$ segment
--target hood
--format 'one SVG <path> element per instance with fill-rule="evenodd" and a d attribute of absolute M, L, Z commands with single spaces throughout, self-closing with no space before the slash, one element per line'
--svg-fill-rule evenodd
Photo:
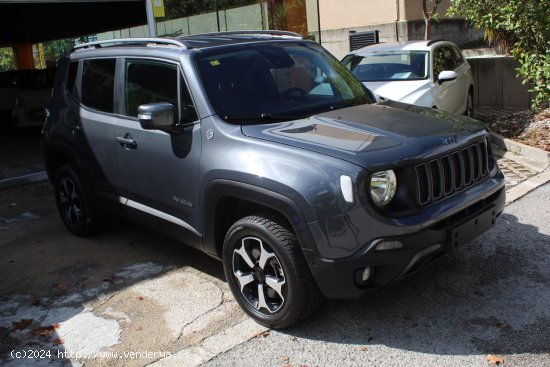
<path fill-rule="evenodd" d="M 303 119 L 272 124 L 242 125 L 242 132 L 246 136 L 298 147 L 349 161 L 372 171 L 399 166 L 423 159 L 427 156 L 450 150 L 456 150 L 457 146 L 473 138 L 485 136 L 487 133 L 483 125 L 475 120 L 440 111 L 413 106 L 391 101 L 383 103 L 357 106 L 324 113 Z"/>
<path fill-rule="evenodd" d="M 363 82 L 364 85 L 374 93 L 382 97 L 387 99 L 403 101 L 415 94 L 419 96 L 412 99 L 417 100 L 423 94 L 429 90 L 431 82 L 428 78 L 424 80 L 395 81 L 367 82 Z"/>

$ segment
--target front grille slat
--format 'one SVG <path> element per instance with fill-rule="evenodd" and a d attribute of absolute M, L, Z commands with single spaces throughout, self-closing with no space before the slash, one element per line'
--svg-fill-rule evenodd
<path fill-rule="evenodd" d="M 454 173 L 451 162 L 449 156 L 445 156 L 440 158 L 440 161 L 442 165 L 443 169 L 443 175 L 444 195 L 448 195 L 452 193 L 454 190 Z"/>
<path fill-rule="evenodd" d="M 488 174 L 489 159 L 488 158 L 488 146 L 486 141 L 482 141 L 484 142 L 479 143 L 479 145 L 481 149 L 481 158 L 482 176 L 484 176 Z"/>
<path fill-rule="evenodd" d="M 440 199 L 443 195 L 443 175 L 440 160 L 433 160 L 429 162 L 429 167 L 431 176 L 432 188 L 432 196 L 433 200 Z"/>
<path fill-rule="evenodd" d="M 418 204 L 423 206 L 451 195 L 462 190 L 466 187 L 474 184 L 479 181 L 488 174 L 489 156 L 488 146 L 485 140 L 430 160 L 426 163 L 419 164 L 415 167 L 417 188 L 418 197 L 417 195 Z"/>
<path fill-rule="evenodd" d="M 454 187 L 455 191 L 457 191 L 463 188 L 464 184 L 464 166 L 462 158 L 459 152 L 453 152 L 451 155 L 451 160 L 454 172 L 455 181 L 454 183 Z"/>
<path fill-rule="evenodd" d="M 465 148 L 461 150 L 462 155 L 462 159 L 464 164 L 464 185 L 468 185 L 472 184 L 474 174 L 473 167 L 474 165 L 473 160 L 473 156 L 472 156 L 469 148 Z"/>

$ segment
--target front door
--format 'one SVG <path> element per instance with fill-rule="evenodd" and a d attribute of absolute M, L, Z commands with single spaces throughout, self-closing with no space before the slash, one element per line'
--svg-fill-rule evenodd
<path fill-rule="evenodd" d="M 443 71 L 457 71 L 456 56 L 451 46 L 445 45 L 435 48 L 433 55 L 433 72 L 435 85 L 434 94 L 438 109 L 451 112 L 458 113 L 464 97 L 462 95 L 460 86 L 461 80 L 460 76 L 454 80 L 444 82 L 440 84 L 438 80 L 439 73 Z"/>
<path fill-rule="evenodd" d="M 181 71 L 177 64 L 169 61 L 145 59 L 127 59 L 118 67 L 119 74 L 123 80 L 120 84 L 122 100 L 119 107 L 122 116 L 118 119 L 115 130 L 116 152 L 116 159 L 118 167 L 117 186 L 121 188 L 121 201 L 130 207 L 173 223 L 199 237 L 201 231 L 196 199 L 198 194 L 198 172 L 201 148 L 201 132 L 196 113 Z M 176 107 L 177 115 L 174 131 L 169 133 L 163 131 L 142 129 L 137 117 L 139 105 L 157 102 L 170 102 Z"/>

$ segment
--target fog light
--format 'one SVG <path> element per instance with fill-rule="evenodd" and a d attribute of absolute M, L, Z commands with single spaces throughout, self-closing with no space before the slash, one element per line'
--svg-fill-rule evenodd
<path fill-rule="evenodd" d="M 372 268 L 370 267 L 365 267 L 362 273 L 362 277 L 361 279 L 363 283 L 366 283 L 370 278 L 372 274 Z"/>
<path fill-rule="evenodd" d="M 399 241 L 384 241 L 375 246 L 375 250 L 389 250 L 398 249 L 403 247 L 403 244 Z"/>

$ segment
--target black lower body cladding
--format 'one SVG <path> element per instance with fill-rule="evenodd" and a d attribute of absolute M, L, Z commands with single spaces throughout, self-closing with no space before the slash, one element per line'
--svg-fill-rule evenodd
<path fill-rule="evenodd" d="M 320 290 L 327 298 L 342 299 L 359 298 L 366 295 L 368 291 L 385 286 L 397 280 L 412 274 L 430 264 L 453 252 L 458 248 L 492 227 L 504 208 L 506 190 L 502 187 L 495 192 L 485 198 L 475 202 L 464 209 L 448 217 L 442 219 L 426 229 L 402 235 L 374 239 L 365 245 L 352 256 L 336 259 L 326 259 L 312 251 L 305 251 L 311 270 Z M 376 250 L 376 246 L 385 241 L 391 243 L 400 243 L 398 248 L 383 250 Z"/>

